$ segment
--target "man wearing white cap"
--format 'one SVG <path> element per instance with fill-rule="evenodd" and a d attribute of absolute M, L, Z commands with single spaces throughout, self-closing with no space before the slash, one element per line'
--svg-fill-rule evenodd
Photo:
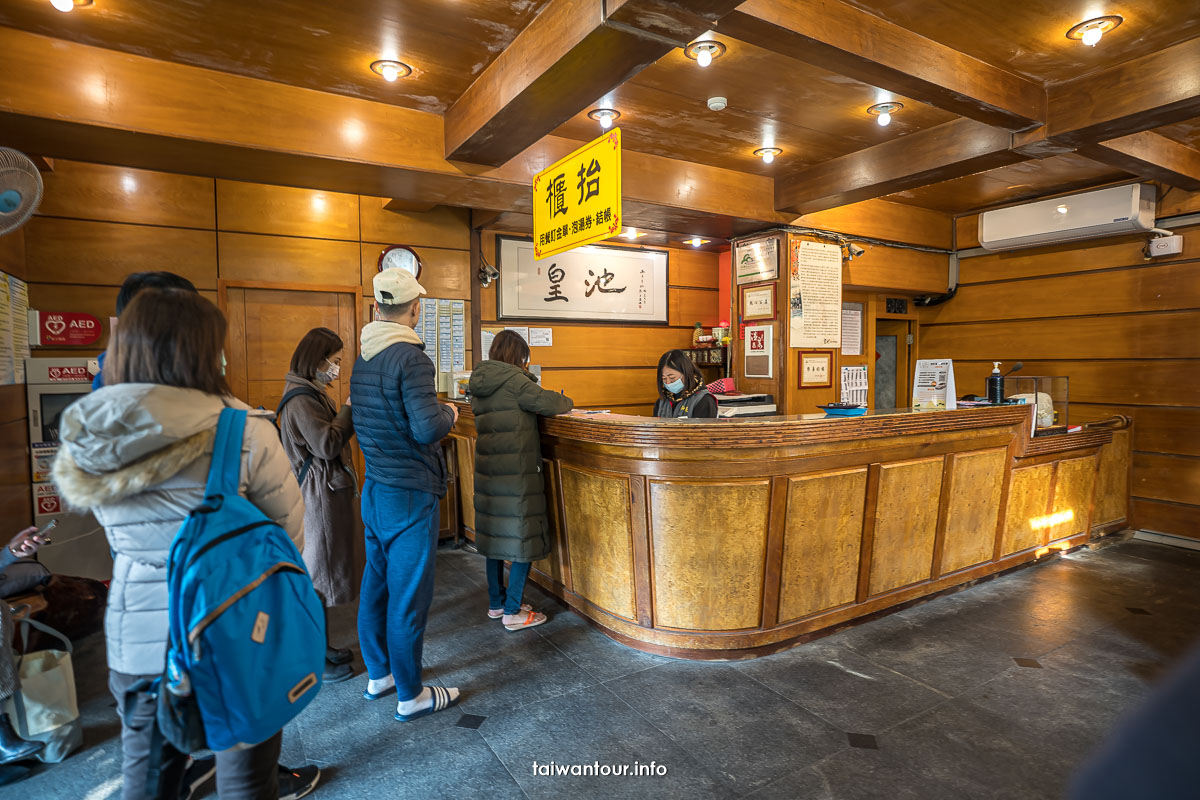
<path fill-rule="evenodd" d="M 421 684 L 423 637 L 433 589 L 439 498 L 446 494 L 447 473 L 440 443 L 457 421 L 457 408 L 437 401 L 434 367 L 414 329 L 420 317 L 419 296 L 427 293 L 412 274 L 398 267 L 377 272 L 373 284 L 378 320 L 365 325 L 361 334 L 361 355 L 354 365 L 350 390 L 353 421 L 366 464 L 361 506 L 364 523 L 367 561 L 362 584 L 358 625 L 363 658 L 369 675 L 365 698 L 374 700 L 396 690 L 398 702 L 395 718 L 406 721 L 448 708 L 459 701 L 459 690 Z"/>

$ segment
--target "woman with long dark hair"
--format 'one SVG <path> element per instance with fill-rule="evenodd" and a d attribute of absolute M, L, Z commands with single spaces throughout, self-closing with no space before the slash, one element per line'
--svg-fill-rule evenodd
<path fill-rule="evenodd" d="M 62 414 L 60 449 L 53 467 L 53 478 L 61 497 L 72 507 L 89 509 L 103 526 L 114 557 L 105 628 L 110 687 L 122 725 L 123 800 L 173 800 L 181 795 L 188 756 L 165 743 L 159 764 L 150 764 L 156 750 L 156 700 L 136 685 L 162 676 L 168 639 L 167 560 L 172 543 L 187 515 L 203 502 L 219 416 L 226 407 L 247 410 L 241 457 L 239 492 L 288 533 L 299 550 L 303 548 L 303 501 L 269 412 L 252 409 L 233 397 L 225 376 L 226 319 L 216 306 L 193 291 L 144 289 L 124 309 L 110 345 L 104 370 L 105 386 L 71 404 Z M 277 766 L 282 730 L 260 744 L 216 753 L 217 794 L 241 800 L 269 800 L 306 795 L 321 775 L 315 765 L 293 771 Z"/>
<path fill-rule="evenodd" d="M 658 363 L 658 384 L 659 398 L 655 405 L 654 416 L 662 418 L 716 418 L 718 409 L 716 400 L 702 385 L 702 376 L 691 359 L 679 349 L 664 352 Z"/>
<path fill-rule="evenodd" d="M 530 357 L 529 346 L 516 332 L 504 331 L 496 335 L 489 352 L 489 359 L 475 368 L 468 383 L 477 432 L 474 494 L 476 547 L 485 558 L 489 595 L 488 617 L 502 620 L 506 630 L 515 631 L 543 624 L 548 618 L 521 601 L 531 563 L 547 557 L 551 550 L 543 478 L 538 416 L 552 416 L 570 411 L 574 401 L 561 394 L 541 388 L 527 368 Z M 504 561 L 512 562 L 506 588 L 504 580 Z"/>
<path fill-rule="evenodd" d="M 357 498 L 357 482 L 348 445 L 354 433 L 350 405 L 336 403 L 329 390 L 339 378 L 344 346 L 342 338 L 332 330 L 322 327 L 312 329 L 302 338 L 293 354 L 278 417 L 282 441 L 305 501 L 305 546 L 302 554 L 314 584 L 327 609 L 356 601 L 366 559 Z M 353 677 L 350 651 L 327 646 L 324 683 L 337 683 Z"/>

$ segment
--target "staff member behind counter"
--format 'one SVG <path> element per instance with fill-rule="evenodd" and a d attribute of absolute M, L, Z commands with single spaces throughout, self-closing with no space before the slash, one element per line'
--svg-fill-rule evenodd
<path fill-rule="evenodd" d="M 658 384 L 660 399 L 656 402 L 654 412 L 657 418 L 716 418 L 719 414 L 716 400 L 702 385 L 701 375 L 690 358 L 680 350 L 670 350 L 661 357 L 658 364 Z"/>

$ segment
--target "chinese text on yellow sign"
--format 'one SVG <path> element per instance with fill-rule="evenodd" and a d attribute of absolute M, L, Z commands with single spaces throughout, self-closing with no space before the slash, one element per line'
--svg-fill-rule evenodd
<path fill-rule="evenodd" d="M 615 235 L 621 228 L 621 128 L 614 128 L 599 138 L 572 153 L 536 175 L 533 181 L 533 230 L 536 260 Z"/>

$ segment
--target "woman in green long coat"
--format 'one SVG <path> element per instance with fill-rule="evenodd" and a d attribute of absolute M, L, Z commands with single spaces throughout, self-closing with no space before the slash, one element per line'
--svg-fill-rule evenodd
<path fill-rule="evenodd" d="M 551 548 L 547 518 L 537 415 L 552 416 L 570 411 L 574 402 L 563 395 L 540 388 L 535 377 L 526 369 L 531 355 L 527 343 L 513 331 L 503 331 L 494 338 L 487 360 L 474 369 L 468 386 L 477 429 L 475 486 L 474 491 L 476 547 L 487 559 L 486 568 L 489 591 L 489 618 L 501 619 L 509 632 L 545 623 L 546 616 L 521 602 L 531 563 L 549 555 Z M 512 562 L 507 588 L 504 583 L 504 561 Z"/>

